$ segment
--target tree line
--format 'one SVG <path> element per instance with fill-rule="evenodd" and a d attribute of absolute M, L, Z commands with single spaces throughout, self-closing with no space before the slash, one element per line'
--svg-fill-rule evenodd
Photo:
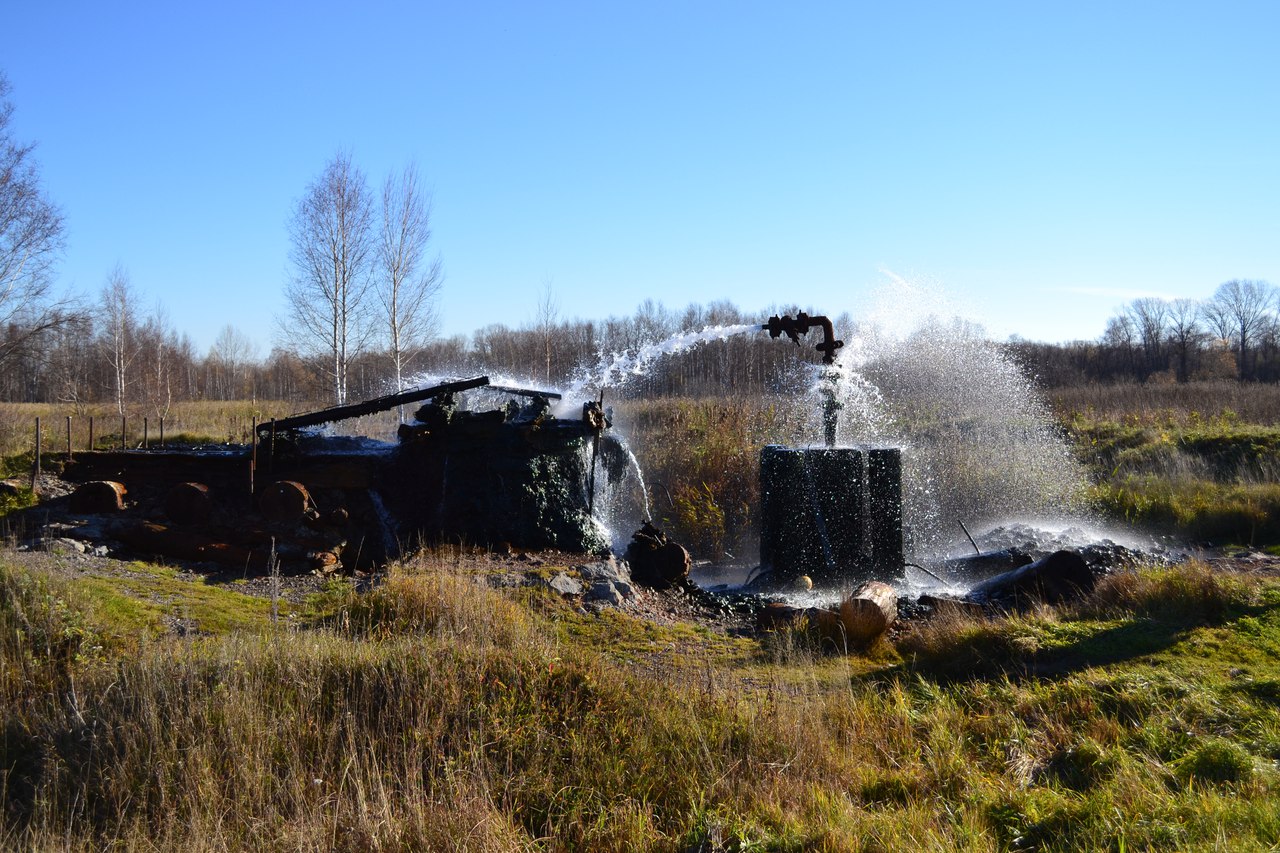
<path fill-rule="evenodd" d="M 1108 320 L 1104 333 L 1098 340 L 1050 344 L 1013 340 L 1009 346 L 1024 367 L 1047 386 L 1067 386 L 1090 382 L 1186 382 L 1202 379 L 1236 378 L 1240 381 L 1280 382 L 1280 290 L 1264 280 L 1234 279 L 1220 284 L 1208 300 L 1184 299 L 1167 300 L 1151 297 L 1133 300 Z"/>

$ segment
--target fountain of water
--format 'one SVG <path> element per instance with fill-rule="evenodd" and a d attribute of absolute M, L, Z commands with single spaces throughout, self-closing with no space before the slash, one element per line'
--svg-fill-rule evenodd
<path fill-rule="evenodd" d="M 826 580 L 895 575 L 906 564 L 935 563 L 955 551 L 964 522 L 975 529 L 1016 520 L 1050 520 L 1041 527 L 1089 527 L 1082 497 L 1085 478 L 1026 376 L 999 345 L 989 341 L 978 327 L 958 319 L 944 322 L 931 315 L 903 318 L 905 307 L 925 300 L 898 298 L 888 315 L 866 317 L 855 329 L 843 330 L 850 343 L 830 365 L 810 365 L 810 382 L 802 403 L 809 415 L 809 435 L 824 435 L 826 448 L 766 448 L 762 456 L 763 519 L 761 561 L 784 581 L 802 573 Z M 871 559 L 872 526 L 882 520 L 868 505 L 877 499 L 891 521 L 902 518 L 906 540 L 898 562 Z M 858 494 L 858 488 L 876 495 L 867 461 L 856 458 L 860 447 L 867 458 L 884 446 L 900 449 L 901 478 L 874 497 Z M 852 528 L 860 552 L 840 558 L 842 532 Z M 892 489 L 900 484 L 900 505 L 894 506 Z M 780 494 L 771 510 L 771 490 Z"/>

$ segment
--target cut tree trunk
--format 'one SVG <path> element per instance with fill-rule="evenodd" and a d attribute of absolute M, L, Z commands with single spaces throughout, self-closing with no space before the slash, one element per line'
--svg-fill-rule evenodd
<path fill-rule="evenodd" d="M 848 642 L 856 644 L 868 643 L 883 634 L 897 617 L 897 592 L 891 585 L 878 581 L 871 581 L 864 584 L 840 604 L 840 617 Z"/>

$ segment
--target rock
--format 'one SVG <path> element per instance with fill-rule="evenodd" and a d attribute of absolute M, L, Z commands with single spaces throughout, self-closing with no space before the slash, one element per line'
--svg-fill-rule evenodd
<path fill-rule="evenodd" d="M 590 588 L 583 597 L 584 602 L 600 604 L 617 607 L 622 607 L 625 603 L 624 597 L 611 581 L 605 580 L 598 580 L 593 582 Z"/>
<path fill-rule="evenodd" d="M 564 596 L 574 596 L 582 594 L 583 590 L 583 585 L 579 580 L 564 572 L 560 572 L 548 581 L 548 585 L 551 589 Z"/>
<path fill-rule="evenodd" d="M 55 538 L 57 539 L 47 540 L 42 543 L 43 549 L 52 553 L 63 553 L 70 552 L 84 554 L 87 550 L 85 544 L 74 539 L 68 538 Z"/>
<path fill-rule="evenodd" d="M 93 514 L 102 513 L 117 513 L 124 510 L 124 495 L 128 492 L 123 484 L 115 481 L 98 480 L 83 483 L 71 494 L 70 505 L 72 512 Z"/>
<path fill-rule="evenodd" d="M 634 582 L 658 590 L 664 590 L 689 584 L 688 577 L 692 562 L 689 553 L 681 546 L 669 540 L 665 533 L 646 521 L 633 537 L 626 551 L 626 557 Z"/>
<path fill-rule="evenodd" d="M 758 630 L 765 631 L 776 630 L 796 626 L 803 617 L 803 610 L 780 602 L 770 602 L 758 611 L 756 623 Z"/>
<path fill-rule="evenodd" d="M 586 581 L 606 580 L 614 583 L 623 582 L 630 584 L 632 579 L 629 567 L 626 562 L 611 557 L 606 560 L 575 566 L 572 568 Z"/>

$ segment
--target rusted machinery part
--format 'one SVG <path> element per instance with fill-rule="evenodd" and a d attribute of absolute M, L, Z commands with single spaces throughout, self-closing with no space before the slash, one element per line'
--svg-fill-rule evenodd
<path fill-rule="evenodd" d="M 312 505 L 311 497 L 305 486 L 300 482 L 289 480 L 281 480 L 268 485 L 261 493 L 258 500 L 260 512 L 270 521 L 284 523 L 295 523 L 303 520 Z"/>
<path fill-rule="evenodd" d="M 104 480 L 84 482 L 71 494 L 70 505 L 72 512 L 93 514 L 122 512 L 124 508 L 124 496 L 128 491 L 121 482 Z"/>
<path fill-rule="evenodd" d="M 167 493 L 164 504 L 165 515 L 174 523 L 182 525 L 204 525 L 209 522 L 212 511 L 212 502 L 209 487 L 203 483 L 193 482 L 184 482 L 175 485 Z"/>
<path fill-rule="evenodd" d="M 556 392 L 534 389 L 528 389 L 502 385 L 491 385 L 487 386 L 491 390 L 518 396 L 529 397 L 542 397 L 548 400 L 554 400 L 558 401 L 562 399 L 562 395 Z"/>
<path fill-rule="evenodd" d="M 843 341 L 835 339 L 834 327 L 830 319 L 821 315 L 811 316 L 802 311 L 793 318 L 789 316 L 771 316 L 768 322 L 762 325 L 761 329 L 769 332 L 771 337 L 775 339 L 785 333 L 790 340 L 799 345 L 799 336 L 807 333 L 809 329 L 816 326 L 822 328 L 824 336 L 823 341 L 814 347 L 822 353 L 824 364 L 834 364 L 836 351 L 843 346 Z"/>
<path fill-rule="evenodd" d="M 462 380 L 385 396 L 358 403 L 328 408 L 320 411 L 267 421 L 258 425 L 258 434 L 263 437 L 272 430 L 283 431 L 321 425 L 389 410 L 398 406 L 429 399 L 436 396 L 478 388 L 490 384 L 487 376 L 482 376 L 471 379 Z"/>

